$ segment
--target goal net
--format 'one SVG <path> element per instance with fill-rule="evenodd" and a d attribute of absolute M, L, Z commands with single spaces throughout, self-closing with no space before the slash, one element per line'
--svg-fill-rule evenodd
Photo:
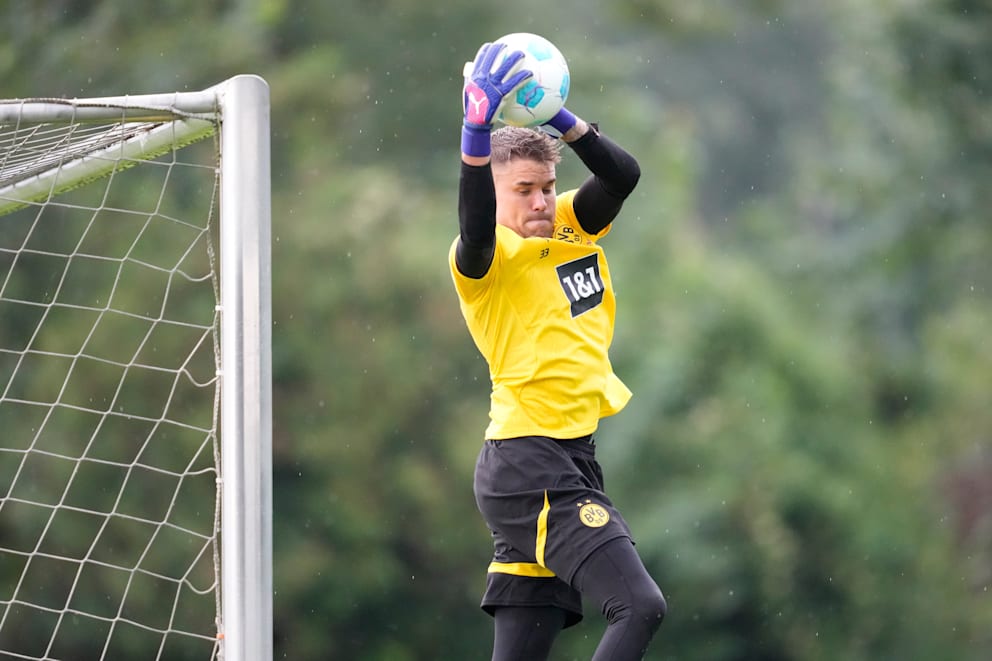
<path fill-rule="evenodd" d="M 271 659 L 271 433 L 268 89 L 260 77 L 241 75 L 202 92 L 91 99 L 26 99 L 0 101 L 0 659 Z"/>

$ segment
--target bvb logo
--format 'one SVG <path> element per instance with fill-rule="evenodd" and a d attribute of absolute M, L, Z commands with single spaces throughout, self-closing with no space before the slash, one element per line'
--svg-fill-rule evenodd
<path fill-rule="evenodd" d="M 596 528 L 602 527 L 608 523 L 610 519 L 609 513 L 603 506 L 588 500 L 583 504 L 578 504 L 579 508 L 579 517 L 583 524 L 589 527 Z"/>

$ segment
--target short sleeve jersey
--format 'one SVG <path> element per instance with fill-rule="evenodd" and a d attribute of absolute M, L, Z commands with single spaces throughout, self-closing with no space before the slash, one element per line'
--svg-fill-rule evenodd
<path fill-rule="evenodd" d="M 574 190 L 557 196 L 553 238 L 524 238 L 497 223 L 494 259 L 487 273 L 477 280 L 460 274 L 455 263 L 456 240 L 449 253 L 449 264 L 463 315 L 475 344 L 489 364 L 492 387 L 489 424 L 485 438 L 500 439 L 537 435 L 563 439 L 580 437 L 595 432 L 600 419 L 620 411 L 632 394 L 614 373 L 608 355 L 614 329 L 615 296 L 605 254 L 597 242 L 610 228 L 594 236 L 583 231 L 573 211 Z"/>

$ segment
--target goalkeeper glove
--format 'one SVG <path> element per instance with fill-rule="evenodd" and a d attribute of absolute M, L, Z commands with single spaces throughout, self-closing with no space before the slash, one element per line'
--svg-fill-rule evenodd
<path fill-rule="evenodd" d="M 488 156 L 490 152 L 490 136 L 493 120 L 501 105 L 504 97 L 511 92 L 522 82 L 533 76 L 529 70 L 521 70 L 506 78 L 510 71 L 524 56 L 523 52 L 515 51 L 504 57 L 498 68 L 493 72 L 493 65 L 505 45 L 486 43 L 480 49 L 471 65 L 473 69 L 466 77 L 463 93 L 464 119 L 462 133 L 462 152 L 470 156 Z"/>

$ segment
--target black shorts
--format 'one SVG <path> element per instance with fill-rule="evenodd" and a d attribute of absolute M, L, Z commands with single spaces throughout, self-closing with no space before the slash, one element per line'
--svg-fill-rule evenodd
<path fill-rule="evenodd" d="M 567 627 L 582 619 L 581 595 L 570 584 L 578 568 L 589 555 L 606 542 L 619 537 L 631 538 L 628 526 L 604 492 L 601 468 L 595 458 L 595 446 L 591 436 L 572 440 L 557 440 L 544 437 L 530 437 L 486 441 L 479 455 L 475 471 L 474 488 L 477 505 L 493 535 L 494 555 L 489 568 L 482 608 L 491 614 L 497 606 L 558 606 L 567 612 Z"/>

